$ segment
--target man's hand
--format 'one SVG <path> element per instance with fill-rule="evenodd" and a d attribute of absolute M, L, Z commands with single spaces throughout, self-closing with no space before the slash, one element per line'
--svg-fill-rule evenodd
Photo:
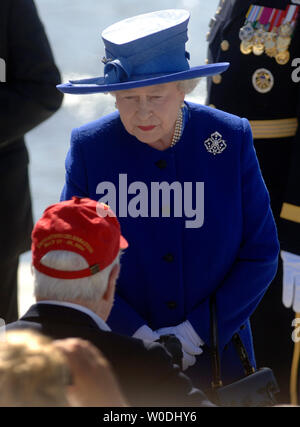
<path fill-rule="evenodd" d="M 57 340 L 53 342 L 56 347 L 60 349 L 65 356 L 69 364 L 72 377 L 72 385 L 68 386 L 68 399 L 71 406 L 82 406 L 86 407 L 91 406 L 101 407 L 110 406 L 114 407 L 123 406 L 128 406 L 121 392 L 116 379 L 108 362 L 94 345 L 84 340 L 77 338 L 68 338 L 70 339 Z"/>
<path fill-rule="evenodd" d="M 281 257 L 283 261 L 283 288 L 282 301 L 285 307 L 292 307 L 295 312 L 300 312 L 300 256 L 285 251 L 281 251 Z"/>

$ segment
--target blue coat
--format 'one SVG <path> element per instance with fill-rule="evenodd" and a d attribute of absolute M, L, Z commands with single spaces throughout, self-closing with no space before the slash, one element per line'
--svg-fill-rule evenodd
<path fill-rule="evenodd" d="M 118 112 L 113 113 L 73 130 L 70 149 L 66 161 L 66 181 L 61 198 L 68 199 L 75 195 L 105 200 L 99 192 L 98 184 L 104 181 L 113 183 L 116 188 L 116 202 L 115 209 L 121 223 L 122 233 L 129 243 L 129 247 L 121 259 L 121 273 L 118 281 L 116 300 L 108 323 L 117 332 L 131 335 L 145 323 L 153 329 L 176 325 L 188 319 L 206 344 L 203 354 L 198 357 L 199 372 L 206 373 L 209 360 L 208 350 L 210 335 L 209 297 L 216 290 L 218 315 L 220 346 L 222 353 L 224 376 L 231 380 L 242 375 L 241 365 L 236 357 L 231 340 L 233 334 L 238 331 L 249 353 L 251 361 L 255 364 L 249 319 L 275 274 L 279 249 L 276 230 L 269 202 L 269 196 L 262 178 L 253 146 L 251 130 L 247 120 L 215 109 L 187 102 L 189 116 L 181 139 L 175 146 L 162 151 L 154 149 L 128 134 L 121 123 Z M 149 207 L 151 182 L 164 182 L 194 183 L 193 193 L 196 189 L 196 182 L 203 183 L 204 193 L 204 222 L 197 228 L 187 228 L 186 217 L 163 216 L 169 208 L 172 214 L 172 198 L 169 206 L 163 206 L 159 217 L 135 217 L 125 216 L 124 207 L 118 200 L 120 192 L 123 202 L 127 192 L 125 187 L 119 189 L 119 174 L 125 174 L 129 185 L 138 181 L 146 184 L 149 191 Z M 225 142 L 225 150 L 216 154 L 210 153 L 204 143 L 217 131 Z M 135 192 L 134 184 L 130 189 L 133 194 L 127 194 L 128 202 L 134 204 Z M 106 200 L 113 205 L 112 197 Z"/>

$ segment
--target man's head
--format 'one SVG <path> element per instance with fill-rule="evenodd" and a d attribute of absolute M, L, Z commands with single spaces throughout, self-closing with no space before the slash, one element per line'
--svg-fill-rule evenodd
<path fill-rule="evenodd" d="M 32 235 L 32 252 L 34 272 L 35 295 L 37 300 L 53 300 L 73 302 L 90 308 L 106 320 L 112 307 L 116 280 L 119 272 L 119 266 L 120 250 L 125 249 L 128 245 L 121 232 L 119 223 L 115 215 L 107 205 L 101 204 L 87 198 L 72 197 L 72 200 L 64 201 L 48 207 L 35 226 Z"/>

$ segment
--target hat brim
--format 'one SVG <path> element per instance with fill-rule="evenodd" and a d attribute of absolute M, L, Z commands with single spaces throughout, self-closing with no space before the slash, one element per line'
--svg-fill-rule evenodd
<path fill-rule="evenodd" d="M 72 80 L 64 84 L 57 85 L 57 87 L 62 93 L 77 94 L 87 94 L 109 92 L 124 90 L 140 87 L 166 83 L 176 81 L 185 80 L 219 74 L 227 70 L 230 64 L 227 61 L 222 63 L 209 64 L 201 66 L 193 67 L 188 70 L 175 73 L 165 74 L 167 73 L 147 76 L 135 76 L 131 78 L 126 82 L 110 84 L 105 84 L 104 78 L 100 77 L 78 80 Z"/>
<path fill-rule="evenodd" d="M 120 239 L 120 249 L 125 249 L 129 247 L 127 246 L 129 246 L 127 241 L 121 234 Z"/>

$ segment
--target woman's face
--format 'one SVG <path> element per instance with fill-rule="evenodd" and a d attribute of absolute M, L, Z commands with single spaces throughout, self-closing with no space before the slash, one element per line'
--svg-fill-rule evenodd
<path fill-rule="evenodd" d="M 170 83 L 118 91 L 116 93 L 116 105 L 119 111 L 121 120 L 128 133 L 134 136 L 140 141 L 150 145 L 158 149 L 163 149 L 169 147 L 172 140 L 176 121 L 180 107 L 184 99 L 184 92 L 178 88 L 178 82 L 170 82 Z"/>

